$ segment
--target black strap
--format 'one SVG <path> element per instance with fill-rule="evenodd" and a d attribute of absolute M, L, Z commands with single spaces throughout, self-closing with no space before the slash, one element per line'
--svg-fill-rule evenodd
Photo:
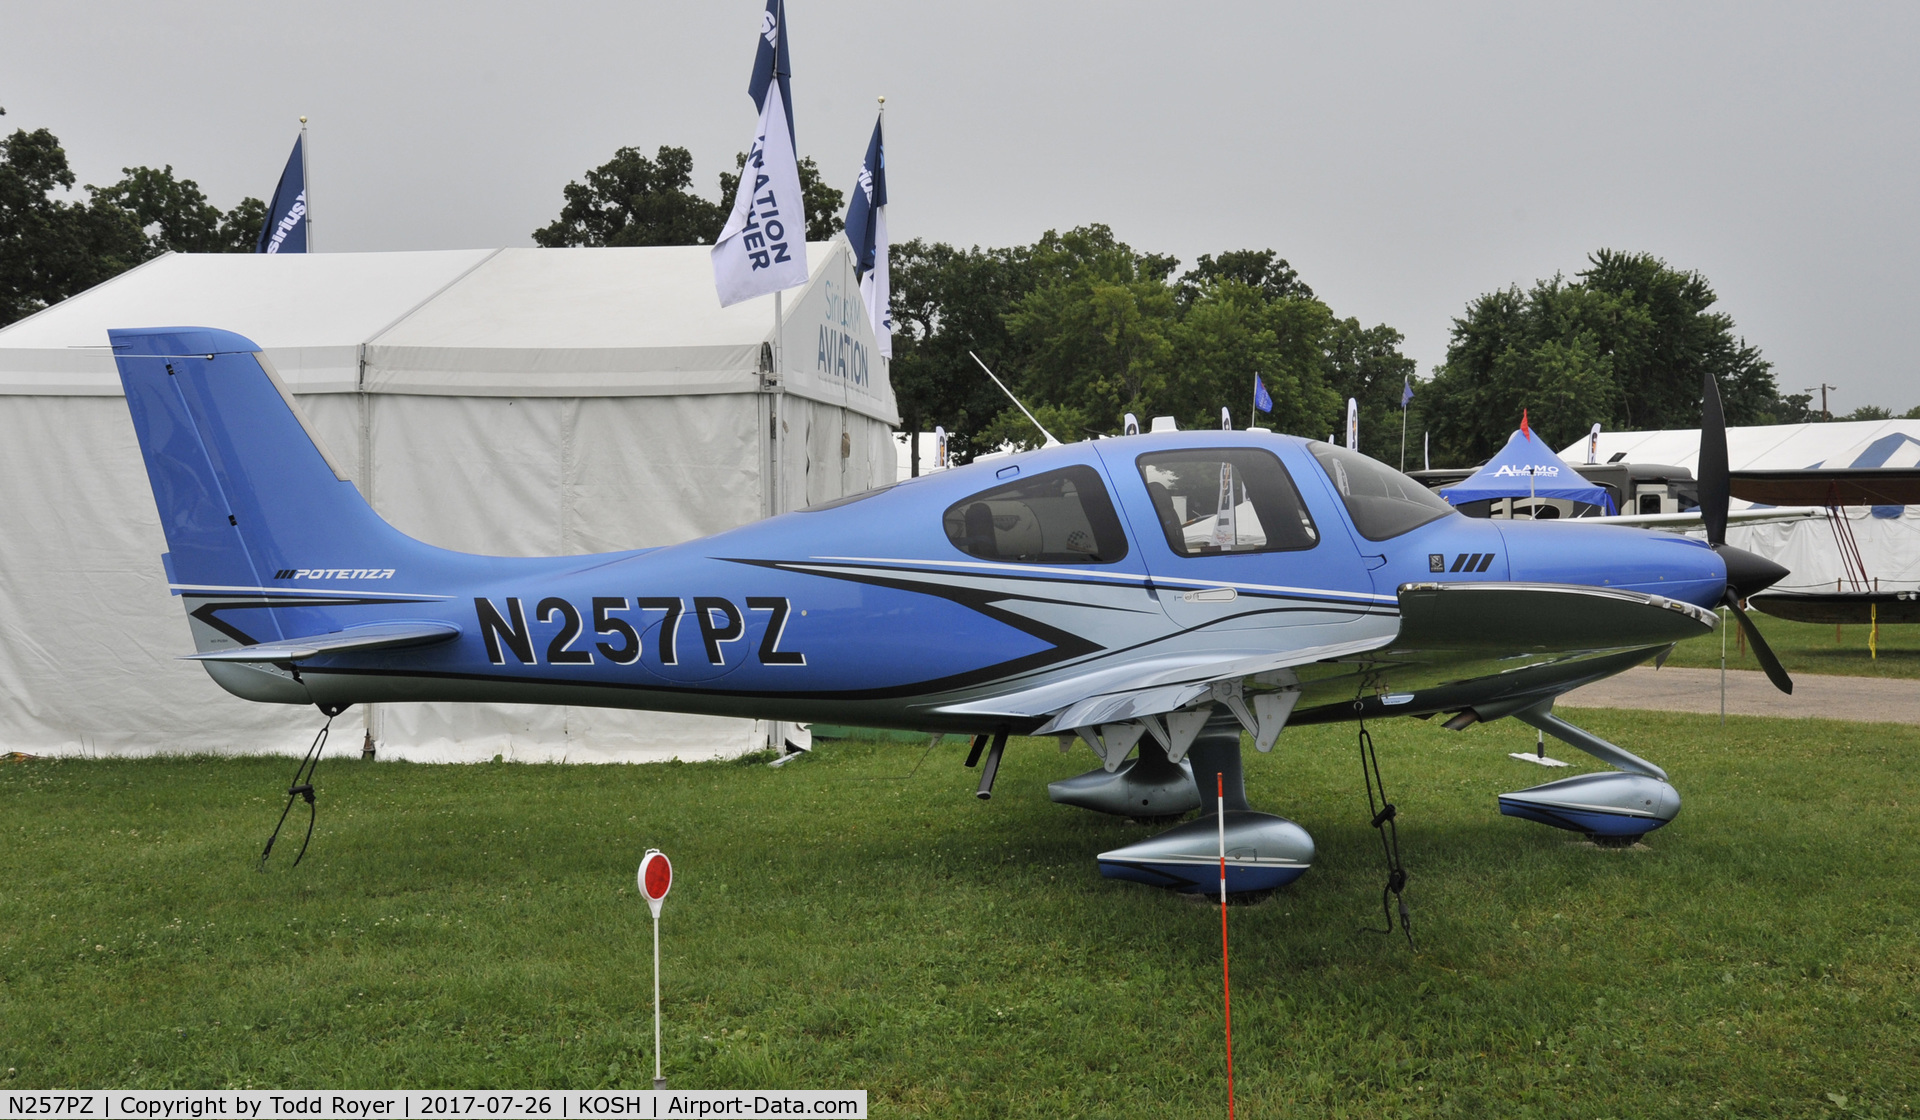
<path fill-rule="evenodd" d="M 1380 774 L 1376 749 L 1364 722 L 1360 726 L 1358 738 L 1364 779 L 1366 784 L 1372 826 L 1379 831 L 1388 868 L 1388 879 L 1382 893 L 1382 904 L 1386 922 L 1384 929 L 1364 927 L 1366 931 L 1389 934 L 1393 931 L 1396 901 L 1400 926 L 1405 934 L 1410 948 L 1417 952 L 1411 933 L 1409 908 L 1402 894 L 1408 878 L 1401 860 L 1397 834 L 1397 809 L 1387 798 L 1383 779 Z"/>
<path fill-rule="evenodd" d="M 258 869 L 264 871 L 269 856 L 296 798 L 303 798 L 310 808 L 309 825 L 300 850 L 292 866 L 297 867 L 303 858 L 312 837 L 317 817 L 317 805 L 313 781 L 318 759 L 328 736 L 333 715 L 328 713 L 327 719 L 300 764 L 288 788 L 286 806 L 259 858 Z"/>

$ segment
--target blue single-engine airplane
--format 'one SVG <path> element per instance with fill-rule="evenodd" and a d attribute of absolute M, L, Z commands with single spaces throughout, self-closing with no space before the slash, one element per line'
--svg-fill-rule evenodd
<path fill-rule="evenodd" d="M 888 485 L 679 545 L 598 555 L 508 559 L 447 551 L 409 538 L 381 519 L 331 460 L 255 343 L 217 328 L 112 330 L 111 343 L 167 540 L 166 577 L 186 609 L 199 661 L 224 689 L 249 701 L 316 706 L 329 717 L 359 702 L 470 701 L 588 705 L 974 734 L 971 766 L 991 741 L 980 794 L 987 797 L 1008 735 L 1052 735 L 1090 747 L 1102 766 L 1049 787 L 1054 800 L 1118 815 L 1164 819 L 1212 805 L 1217 773 L 1226 785 L 1229 891 L 1268 891 L 1308 869 L 1314 843 L 1296 823 L 1249 808 L 1241 779 L 1241 731 L 1267 753 L 1286 724 L 1440 715 L 1452 729 L 1512 715 L 1615 767 L 1501 796 L 1501 812 L 1627 843 L 1674 818 L 1680 801 L 1660 768 L 1553 715 L 1559 694 L 1643 662 L 1719 625 L 1714 611 L 1782 578 L 1784 568 L 1724 544 L 1727 473 L 1717 390 L 1706 380 L 1707 409 L 1701 483 L 1710 541 L 1620 527 L 1469 519 L 1384 463 L 1329 444 L 1258 432 L 1169 431 L 1056 446 Z M 1102 874 L 1195 892 L 1218 884 L 1216 823 L 1209 816 L 1098 857 Z M 1779 684 L 1791 687 L 1763 641 L 1738 614 Z"/>

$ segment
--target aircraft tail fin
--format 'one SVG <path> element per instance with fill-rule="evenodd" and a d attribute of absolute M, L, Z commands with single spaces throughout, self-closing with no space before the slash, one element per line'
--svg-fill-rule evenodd
<path fill-rule="evenodd" d="M 109 331 L 114 354 L 168 544 L 167 575 L 175 594 L 290 591 L 349 580 L 372 591 L 398 570 L 432 550 L 388 525 L 330 460 L 257 345 L 242 336 L 218 329 L 182 327 Z"/>

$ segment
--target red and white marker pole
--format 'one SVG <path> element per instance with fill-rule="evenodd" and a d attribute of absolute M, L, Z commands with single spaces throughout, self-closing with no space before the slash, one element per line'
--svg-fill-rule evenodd
<path fill-rule="evenodd" d="M 659 917 L 664 900 L 671 888 L 673 875 L 670 860 L 657 849 L 648 849 L 640 863 L 637 877 L 640 890 L 651 910 L 653 922 L 653 942 L 654 1050 L 656 1067 L 654 1085 L 655 1090 L 663 1090 L 667 1087 L 662 1071 L 661 1050 Z"/>
<path fill-rule="evenodd" d="M 1228 1095 L 1228 1119 L 1234 1120 L 1234 1104 L 1231 1037 L 1231 1011 L 1227 913 L 1227 874 L 1224 829 L 1224 793 L 1223 774 L 1216 772 L 1217 796 L 1217 819 L 1219 831 L 1220 873 L 1220 896 L 1223 962 L 1223 991 L 1225 1022 L 1227 1089 Z"/>

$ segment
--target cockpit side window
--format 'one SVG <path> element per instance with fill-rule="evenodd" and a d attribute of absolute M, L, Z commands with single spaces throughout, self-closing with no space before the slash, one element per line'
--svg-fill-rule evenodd
<path fill-rule="evenodd" d="M 1136 459 L 1166 542 L 1177 555 L 1194 556 L 1225 553 L 1305 550 L 1319 544 L 1319 534 L 1283 464 L 1271 452 L 1257 448 L 1217 448 L 1150 453 Z"/>
<path fill-rule="evenodd" d="M 1387 540 L 1457 511 L 1425 486 L 1369 456 L 1314 440 L 1308 446 L 1334 486 L 1361 536 L 1372 541 Z"/>
<path fill-rule="evenodd" d="M 1115 563 L 1126 556 L 1128 549 L 1124 531 L 1099 472 L 1088 466 L 1077 465 L 1009 482 L 963 499 L 946 509 L 942 524 L 949 541 L 961 551 L 980 559 L 1038 563 Z"/>

